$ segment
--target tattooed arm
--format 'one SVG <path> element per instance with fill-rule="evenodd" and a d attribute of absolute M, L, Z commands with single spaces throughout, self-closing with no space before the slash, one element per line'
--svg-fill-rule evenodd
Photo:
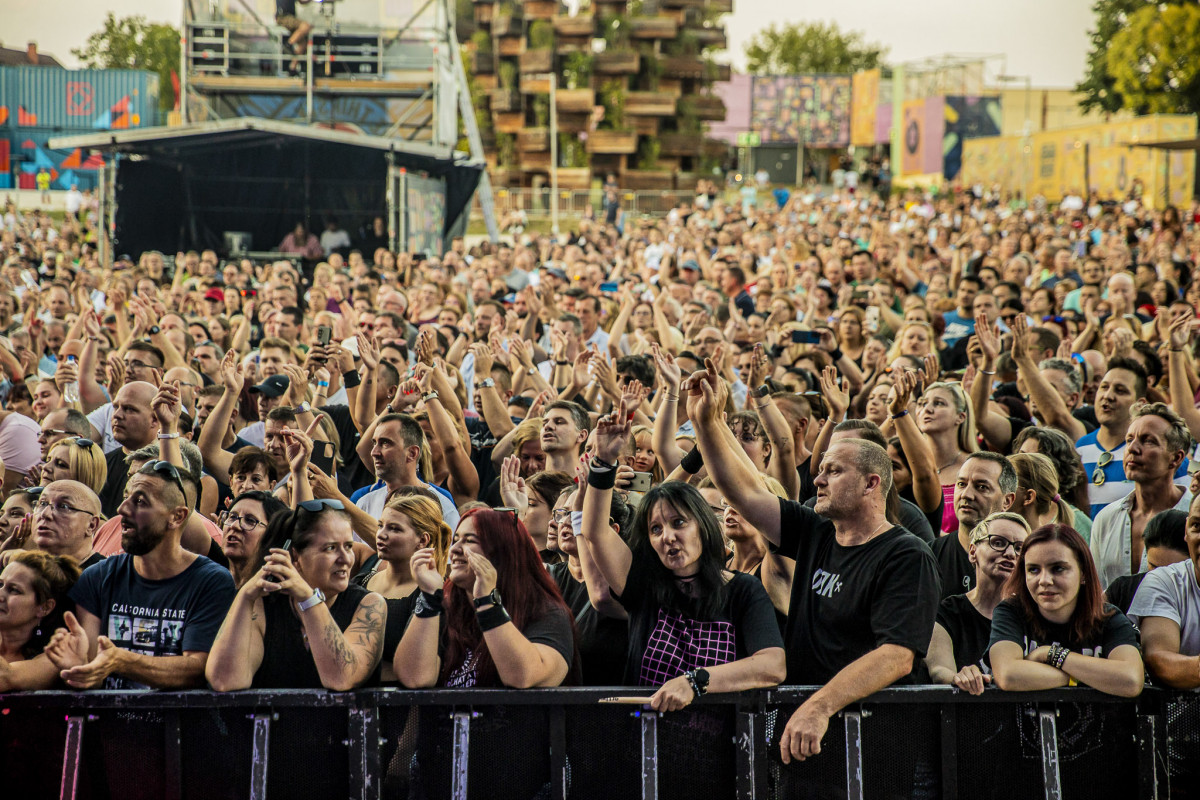
<path fill-rule="evenodd" d="M 324 687 L 334 691 L 350 691 L 361 685 L 371 676 L 381 659 L 387 611 L 384 599 L 378 593 L 370 593 L 364 597 L 345 631 L 341 631 L 332 617 L 327 604 L 323 603 L 300 614 L 304 630 L 308 635 L 311 652 Z"/>

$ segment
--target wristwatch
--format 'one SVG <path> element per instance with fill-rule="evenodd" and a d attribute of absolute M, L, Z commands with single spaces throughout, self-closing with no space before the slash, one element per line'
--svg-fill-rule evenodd
<path fill-rule="evenodd" d="M 438 399 L 439 395 L 436 390 L 432 390 L 422 395 L 422 400 L 427 402 L 434 399 Z"/>
<path fill-rule="evenodd" d="M 764 383 L 754 390 L 754 396 L 760 398 L 769 397 L 771 390 L 768 384 Z"/>
<path fill-rule="evenodd" d="M 498 607 L 502 607 L 501 597 L 497 589 L 494 588 L 489 594 L 478 598 L 474 598 L 473 603 L 476 610 L 483 606 L 489 605 L 493 605 Z"/>
<path fill-rule="evenodd" d="M 160 440 L 178 439 L 182 435 L 178 432 L 173 433 L 159 433 L 156 437 Z"/>
<path fill-rule="evenodd" d="M 308 413 L 311 411 L 311 406 L 306 400 L 298 406 L 293 409 L 293 413 L 297 414 Z"/>
<path fill-rule="evenodd" d="M 321 590 L 317 588 L 309 599 L 300 602 L 297 607 L 301 611 L 306 611 L 322 603 L 324 603 L 326 598 Z"/>
<path fill-rule="evenodd" d="M 689 670 L 685 674 L 697 698 L 706 694 L 710 679 L 710 676 L 707 670 L 703 668 L 697 668 L 694 670 Z"/>
<path fill-rule="evenodd" d="M 148 335 L 155 335 L 161 332 L 161 328 L 157 325 L 152 325 L 148 330 Z"/>
<path fill-rule="evenodd" d="M 478 390 L 484 388 L 492 388 L 496 385 L 494 379 L 489 377 L 475 384 L 475 389 Z"/>

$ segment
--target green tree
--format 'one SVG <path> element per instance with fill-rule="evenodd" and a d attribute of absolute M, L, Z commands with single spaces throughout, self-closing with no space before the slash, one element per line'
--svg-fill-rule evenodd
<path fill-rule="evenodd" d="M 1126 26 L 1112 38 L 1106 58 L 1107 67 L 1125 107 L 1138 113 L 1169 113 L 1192 114 L 1200 112 L 1200 7 L 1190 5 L 1147 5 L 1130 15 Z"/>
<path fill-rule="evenodd" d="M 117 19 L 113 13 L 108 12 L 102 29 L 91 34 L 84 45 L 70 51 L 87 67 L 101 69 L 138 69 L 156 72 L 159 77 L 159 105 L 162 110 L 174 109 L 176 99 L 172 79 L 172 72 L 177 72 L 180 66 L 180 32 L 171 25 L 148 22 L 144 16 L 133 16 Z"/>
<path fill-rule="evenodd" d="M 1147 4 L 1147 0 L 1098 0 L 1093 7 L 1097 25 L 1089 34 L 1091 42 L 1084 79 L 1076 87 L 1076 91 L 1084 95 L 1079 105 L 1086 111 L 1096 111 L 1114 113 L 1134 106 L 1127 106 L 1121 91 L 1117 89 L 1115 77 L 1109 65 L 1109 54 L 1115 39 L 1129 28 L 1131 17 L 1140 11 L 1157 10 L 1156 6 Z M 1163 0 L 1158 6 L 1194 5 L 1194 0 Z"/>
<path fill-rule="evenodd" d="M 887 51 L 881 44 L 865 42 L 862 32 L 842 32 L 836 23 L 816 23 L 792 23 L 780 26 L 772 24 L 756 33 L 745 47 L 748 69 L 751 74 L 810 74 L 815 73 L 848 74 L 881 66 Z"/>

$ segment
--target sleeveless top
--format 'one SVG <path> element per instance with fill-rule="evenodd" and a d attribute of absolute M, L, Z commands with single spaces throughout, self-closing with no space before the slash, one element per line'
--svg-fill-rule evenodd
<path fill-rule="evenodd" d="M 304 634 L 300 619 L 292 610 L 290 598 L 280 595 L 272 595 L 263 598 L 265 621 L 263 661 L 254 677 L 251 688 L 323 688 L 312 654 L 304 644 Z M 330 608 L 331 615 L 341 631 L 345 631 L 363 599 L 368 593 L 366 589 L 351 582 L 345 591 L 340 593 Z M 362 686 L 376 686 L 379 682 L 379 665 Z"/>

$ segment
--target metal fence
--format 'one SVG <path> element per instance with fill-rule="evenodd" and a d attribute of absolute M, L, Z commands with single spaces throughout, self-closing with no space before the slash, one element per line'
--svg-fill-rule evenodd
<path fill-rule="evenodd" d="M 660 218 L 683 202 L 694 202 L 695 191 L 662 190 L 658 191 L 624 191 L 620 193 L 621 207 L 627 216 L 653 215 Z M 551 214 L 551 189 L 546 187 L 538 189 L 521 189 L 499 188 L 494 190 L 493 199 L 498 219 L 513 211 L 524 211 L 529 219 L 549 218 Z M 559 190 L 558 197 L 559 214 L 564 217 L 581 217 L 589 207 L 597 218 L 602 216 L 602 191 L 596 190 Z M 479 217 L 482 213 L 478 198 L 472 202 L 472 214 Z"/>
<path fill-rule="evenodd" d="M 783 686 L 777 690 L 705 697 L 685 711 L 663 714 L 597 701 L 630 689 L 371 691 L 340 694 L 318 691 L 137 693 L 121 692 L 56 692 L 0 696 L 0 780 L 8 797 L 160 799 L 209 798 L 486 798 L 490 800 L 589 800 L 593 798 L 944 798 L 1167 797 L 1171 791 L 1194 791 L 1200 739 L 1200 696 L 1149 691 L 1132 702 L 1081 689 L 1015 695 L 994 690 L 977 699 L 942 687 L 888 689 L 846 709 L 832 721 L 819 756 L 785 766 L 778 756 L 778 738 L 792 711 L 815 689 Z"/>

